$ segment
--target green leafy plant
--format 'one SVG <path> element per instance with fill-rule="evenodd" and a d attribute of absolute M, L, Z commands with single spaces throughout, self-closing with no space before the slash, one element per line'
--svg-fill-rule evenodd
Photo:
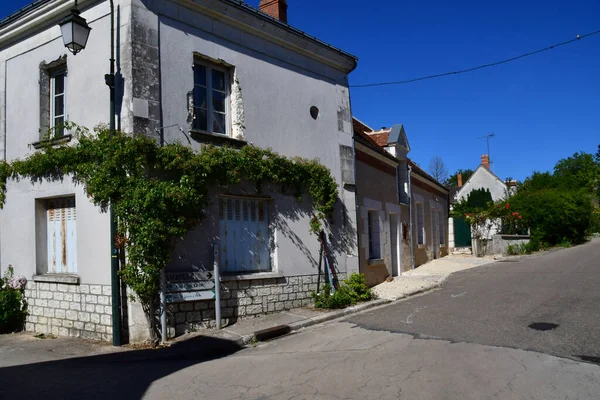
<path fill-rule="evenodd" d="M 531 230 L 532 238 L 530 248 L 534 249 L 539 243 L 540 248 L 544 242 L 548 246 L 553 246 L 566 241 L 575 244 L 583 243 L 590 232 L 593 210 L 592 202 L 589 194 L 582 190 L 574 191 L 569 191 L 558 189 L 546 189 L 531 192 L 527 191 L 516 194 L 511 200 L 515 207 L 519 209 Z"/>
<path fill-rule="evenodd" d="M 27 281 L 24 276 L 15 276 L 12 266 L 9 266 L 4 276 L 0 280 L 0 333 L 7 333 L 22 330 L 24 325 L 27 314 L 27 304 L 24 296 L 24 292 Z"/>
<path fill-rule="evenodd" d="M 348 279 L 342 281 L 339 287 L 332 293 L 330 284 L 325 284 L 320 292 L 311 292 L 313 299 L 315 308 L 324 309 L 335 309 L 344 308 L 362 301 L 367 301 L 372 299 L 372 292 L 367 286 L 364 274 L 352 273 Z"/>
<path fill-rule="evenodd" d="M 293 195 L 300 201 L 306 193 L 312 200 L 314 217 L 310 221 L 310 230 L 314 233 L 320 232 L 323 223 L 333 212 L 338 196 L 338 187 L 329 170 L 315 160 L 283 157 L 269 149 L 247 146 L 239 150 L 231 148 L 207 146 L 199 153 L 179 143 L 160 146 L 153 139 L 143 135 L 130 135 L 120 132 L 113 132 L 101 125 L 92 133 L 73 124 L 66 126 L 78 140 L 74 145 L 47 146 L 25 159 L 0 165 L 0 206 L 3 206 L 6 179 L 29 179 L 34 183 L 45 181 L 61 181 L 66 178 L 83 186 L 91 201 L 105 213 L 111 205 L 118 222 L 117 244 L 122 254 L 120 259 L 125 260 L 121 272 L 123 280 L 136 294 L 149 319 L 151 336 L 157 339 L 156 316 L 161 270 L 170 262 L 176 241 L 201 222 L 210 200 L 209 190 L 248 182 L 254 183 L 257 193 L 261 193 L 264 185 L 275 184 L 282 193 Z"/>

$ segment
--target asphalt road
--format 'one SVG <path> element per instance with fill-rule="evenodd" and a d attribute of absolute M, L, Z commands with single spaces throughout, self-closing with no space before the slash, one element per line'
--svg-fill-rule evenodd
<path fill-rule="evenodd" d="M 165 349 L 128 351 L 68 338 L 38 340 L 26 334 L 0 336 L 0 399 L 218 399 L 336 400 L 355 399 L 475 400 L 498 399 L 595 399 L 600 399 L 600 366 L 573 356 L 599 357 L 598 300 L 600 241 L 588 245 L 530 258 L 518 263 L 498 263 L 453 275 L 443 289 L 348 318 L 312 327 L 273 341 L 242 349 L 227 341 L 200 336 Z M 559 324 L 556 329 L 543 332 L 528 327 L 533 321 Z"/>
<path fill-rule="evenodd" d="M 355 316 L 347 320 L 366 329 L 410 334 L 420 338 L 435 338 L 458 342 L 474 343 L 530 350 L 573 359 L 600 362 L 600 240 L 585 245 L 525 258 L 517 262 L 501 262 L 453 274 L 441 290 L 392 305 L 383 310 Z M 540 331 L 528 327 L 537 323 L 545 323 L 558 325 L 555 329 Z"/>

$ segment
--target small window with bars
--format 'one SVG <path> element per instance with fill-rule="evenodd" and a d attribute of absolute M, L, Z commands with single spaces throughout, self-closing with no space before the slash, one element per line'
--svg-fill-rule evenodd
<path fill-rule="evenodd" d="M 194 68 L 193 114 L 193 129 L 199 130 L 205 132 L 220 134 L 229 134 L 229 75 L 227 70 L 218 68 L 207 64 L 203 64 L 195 63 Z"/>

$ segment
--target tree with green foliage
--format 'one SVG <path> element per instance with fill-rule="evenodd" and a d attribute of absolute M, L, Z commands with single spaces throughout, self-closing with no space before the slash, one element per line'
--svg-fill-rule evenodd
<path fill-rule="evenodd" d="M 559 160 L 555 166 L 553 175 L 557 182 L 557 187 L 570 190 L 584 190 L 589 193 L 596 193 L 598 181 L 600 171 L 600 167 L 595 159 L 594 155 L 588 153 L 580 152 L 570 157 Z"/>
<path fill-rule="evenodd" d="M 483 188 L 473 190 L 464 198 L 453 205 L 452 209 L 451 216 L 455 218 L 464 218 L 466 215 L 478 213 L 490 207 L 493 201 L 490 190 Z"/>
<path fill-rule="evenodd" d="M 592 205 L 592 196 L 599 196 L 600 166 L 600 158 L 591 154 L 579 151 L 572 156 L 560 160 L 556 163 L 553 173 L 547 172 L 535 172 L 518 187 L 517 193 L 510 201 L 521 211 L 523 216 L 531 228 L 533 241 L 544 242 L 548 245 L 555 245 L 566 242 L 575 244 L 583 242 L 591 230 L 598 230 L 600 223 L 596 221 L 595 216 L 597 212 Z"/>
<path fill-rule="evenodd" d="M 533 192 L 517 193 L 511 200 L 511 206 L 518 210 L 531 230 L 532 241 L 548 246 L 552 246 L 567 242 L 574 244 L 584 243 L 589 232 L 593 208 L 590 196 L 582 191 L 569 191 L 553 188 L 549 188 Z"/>
<path fill-rule="evenodd" d="M 550 188 L 557 188 L 557 182 L 554 176 L 549 172 L 543 172 L 535 171 L 531 176 L 525 179 L 518 187 L 518 193 L 529 192 L 534 192 Z"/>
<path fill-rule="evenodd" d="M 205 147 L 200 154 L 179 143 L 160 146 L 152 139 L 143 135 L 129 135 L 100 127 L 92 134 L 85 129 L 71 126 L 77 139 L 74 145 L 47 146 L 25 159 L 10 164 L 0 163 L 0 208 L 5 202 L 6 179 L 30 179 L 32 183 L 61 181 L 65 178 L 82 185 L 92 202 L 104 212 L 111 206 L 118 221 L 118 231 L 116 240 L 125 260 L 121 270 L 123 281 L 135 292 L 149 320 L 151 337 L 157 338 L 156 316 L 161 270 L 169 263 L 176 241 L 201 222 L 210 199 L 209 189 L 250 182 L 255 184 L 257 193 L 261 193 L 263 185 L 275 183 L 281 192 L 296 196 L 300 202 L 304 194 L 308 194 L 313 201 L 314 217 L 310 219 L 311 232 L 320 232 L 323 222 L 333 212 L 338 196 L 338 187 L 329 170 L 316 161 L 297 158 L 286 158 L 269 150 L 247 145 L 240 150 L 224 147 Z"/>
<path fill-rule="evenodd" d="M 446 187 L 451 188 L 457 188 L 458 186 L 458 174 L 462 174 L 462 179 L 463 185 L 467 182 L 469 178 L 473 175 L 474 171 L 470 169 L 459 169 L 452 175 L 446 180 L 445 185 Z"/>

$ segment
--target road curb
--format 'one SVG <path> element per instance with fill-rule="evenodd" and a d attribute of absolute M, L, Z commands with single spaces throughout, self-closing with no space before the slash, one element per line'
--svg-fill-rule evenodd
<path fill-rule="evenodd" d="M 254 332 L 243 336 L 235 340 L 238 345 L 245 346 L 250 344 L 274 339 L 298 330 L 326 322 L 346 316 L 391 303 L 391 300 L 383 299 L 378 299 L 369 302 L 326 313 L 322 315 L 315 317 L 288 324 L 280 325 L 270 328 Z"/>
<path fill-rule="evenodd" d="M 450 274 L 444 276 L 432 286 L 423 288 L 407 293 L 396 299 L 378 299 L 339 310 L 330 312 L 314 317 L 288 324 L 280 325 L 246 334 L 235 340 L 235 343 L 241 346 L 247 346 L 258 342 L 262 342 L 275 339 L 293 332 L 319 324 L 364 311 L 385 305 L 436 289 L 444 285 L 449 278 Z"/>

